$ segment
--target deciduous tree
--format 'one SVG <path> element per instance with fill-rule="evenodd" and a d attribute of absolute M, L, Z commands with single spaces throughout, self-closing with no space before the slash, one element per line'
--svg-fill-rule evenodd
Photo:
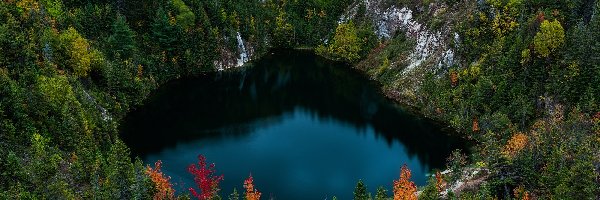
<path fill-rule="evenodd" d="M 534 44 L 535 50 L 538 54 L 538 56 L 544 58 L 549 56 L 550 54 L 555 52 L 560 46 L 564 44 L 565 40 L 565 34 L 564 30 L 562 26 L 558 20 L 554 20 L 551 22 L 545 19 L 540 26 L 540 31 L 535 35 L 534 40 Z"/>
<path fill-rule="evenodd" d="M 188 171 L 194 176 L 194 180 L 200 190 L 200 192 L 193 188 L 189 188 L 189 190 L 192 194 L 192 196 L 200 200 L 206 200 L 211 199 L 218 196 L 219 186 L 219 182 L 223 180 L 223 175 L 218 176 L 214 175 L 215 171 L 215 164 L 213 163 L 207 166 L 206 159 L 203 155 L 198 155 L 198 164 L 193 164 L 188 167 Z"/>
<path fill-rule="evenodd" d="M 155 167 L 153 168 L 149 166 L 147 166 L 146 170 L 146 174 L 150 175 L 151 180 L 154 184 L 156 189 L 156 193 L 154 194 L 153 199 L 155 200 L 174 199 L 174 194 L 175 190 L 173 188 L 171 183 L 170 182 L 170 177 L 163 174 L 162 170 L 161 172 L 162 162 L 159 160 L 155 162 Z"/>
<path fill-rule="evenodd" d="M 245 194 L 246 200 L 259 200 L 261 195 L 261 193 L 255 188 L 252 175 L 250 175 L 244 182 Z"/>
<path fill-rule="evenodd" d="M 417 200 L 417 190 L 416 186 L 414 182 L 410 181 L 411 176 L 411 172 L 405 164 L 401 169 L 400 178 L 398 181 L 394 180 L 394 200 Z"/>

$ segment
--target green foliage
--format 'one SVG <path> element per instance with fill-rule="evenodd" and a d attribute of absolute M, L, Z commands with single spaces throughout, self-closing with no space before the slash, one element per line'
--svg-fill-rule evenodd
<path fill-rule="evenodd" d="M 100 52 L 96 50 L 93 50 L 88 41 L 79 34 L 74 28 L 70 27 L 65 31 L 60 34 L 59 38 L 61 44 L 64 44 L 63 48 L 66 52 L 68 57 L 67 63 L 68 69 L 70 69 L 74 75 L 79 77 L 83 77 L 87 76 L 89 71 L 91 67 L 102 59 Z"/>
<path fill-rule="evenodd" d="M 119 15 L 116 9 L 111 6 L 107 4 L 104 5 L 100 4 L 86 4 L 84 7 L 70 10 L 72 12 L 72 16 L 70 20 L 73 20 L 73 26 L 82 35 L 89 40 L 100 41 L 105 38 L 113 34 L 111 31 L 115 23 L 115 18 Z M 106 54 L 110 54 L 110 51 L 102 51 Z"/>
<path fill-rule="evenodd" d="M 317 53 L 323 55 L 327 55 L 337 60 L 342 60 L 351 63 L 357 61 L 360 57 L 359 53 L 360 53 L 362 45 L 362 41 L 358 37 L 356 28 L 352 22 L 339 24 L 336 29 L 335 34 L 330 44 L 326 47 L 320 46 L 322 47 L 317 48 Z"/>
<path fill-rule="evenodd" d="M 166 56 L 170 57 L 174 56 L 176 50 L 179 32 L 175 26 L 169 22 L 169 18 L 167 14 L 163 8 L 159 8 L 152 24 L 151 39 L 158 44 L 157 50 L 159 49 L 165 51 L 168 55 Z"/>
<path fill-rule="evenodd" d="M 236 51 L 236 32 L 240 33 L 246 42 L 251 44 L 256 56 L 276 45 L 275 38 L 281 38 L 280 46 L 314 45 L 330 35 L 338 17 L 352 1 L 291 1 L 287 2 L 231 1 L 218 0 L 120 1 L 22 0 L 23 1 L 0 1 L 0 133 L 0 199 L 151 199 L 152 186 L 140 161 L 132 162 L 128 148 L 118 139 L 118 123 L 131 108 L 139 105 L 154 88 L 170 80 L 214 70 L 213 63 Z M 311 22 L 303 20 L 307 10 L 315 10 Z"/>
<path fill-rule="evenodd" d="M 236 188 L 234 188 L 232 193 L 229 195 L 228 200 L 239 200 L 240 198 L 239 193 L 238 193 Z"/>
<path fill-rule="evenodd" d="M 359 180 L 357 183 L 357 184 L 354 191 L 354 200 L 368 200 L 369 198 L 369 196 L 367 192 L 367 188 L 362 181 L 363 180 Z"/>
<path fill-rule="evenodd" d="M 436 186 L 436 179 L 434 176 L 430 176 L 428 180 L 427 185 L 422 188 L 421 193 L 419 196 L 419 199 L 428 200 L 436 200 L 441 199 L 441 197 Z"/>
<path fill-rule="evenodd" d="M 41 94 L 48 103 L 58 109 L 67 109 L 73 107 L 80 107 L 79 103 L 75 97 L 74 93 L 66 77 L 65 76 L 51 77 L 40 76 L 38 79 L 38 88 Z"/>
<path fill-rule="evenodd" d="M 188 29 L 195 25 L 196 16 L 195 15 L 191 10 L 183 1 L 184 0 L 172 0 L 172 3 L 178 13 L 176 16 L 176 20 L 179 25 L 185 29 Z"/>
<path fill-rule="evenodd" d="M 459 199 L 471 200 L 472 199 L 497 199 L 497 198 L 491 190 L 490 192 L 490 188 L 487 183 L 483 183 L 477 190 L 473 190 L 462 192 L 458 198 Z M 453 196 L 452 191 L 451 193 L 450 191 L 448 196 Z M 435 199 L 439 199 L 441 198 L 437 198 Z M 514 197 L 517 198 L 519 197 Z"/>
<path fill-rule="evenodd" d="M 501 198 L 512 198 L 514 188 L 522 186 L 526 192 L 538 198 L 563 198 L 592 199 L 598 195 L 593 177 L 597 172 L 577 167 L 599 162 L 582 151 L 598 151 L 588 144 L 593 131 L 585 127 L 586 118 L 562 116 L 556 119 L 557 112 L 582 109 L 586 111 L 571 116 L 591 115 L 597 111 L 597 99 L 592 97 L 598 84 L 592 84 L 599 62 L 593 54 L 597 52 L 595 39 L 598 35 L 591 32 L 593 25 L 584 23 L 586 16 L 573 13 L 585 13 L 589 11 L 574 9 L 582 6 L 581 2 L 569 1 L 564 2 L 526 1 L 494 1 L 479 4 L 457 29 L 461 37 L 456 50 L 463 60 L 460 66 L 455 66 L 444 72 L 443 76 L 433 73 L 428 75 L 419 92 L 422 111 L 449 123 L 468 137 L 477 140 L 477 151 L 472 155 L 475 162 L 484 163 L 483 167 L 490 169 L 492 175 L 484 186 L 475 191 L 460 194 L 460 198 L 489 198 L 499 194 Z M 574 176 L 579 177 L 589 188 L 569 180 Z M 514 135 L 520 135 L 520 148 L 515 148 Z M 452 160 L 448 167 L 454 170 L 459 162 Z M 509 150 L 519 152 L 513 156 L 506 156 Z M 589 191 L 574 195 L 573 191 Z M 476 123 L 480 130 L 473 132 Z"/>
<path fill-rule="evenodd" d="M 107 176 L 104 183 L 105 192 L 115 199 L 130 199 L 149 198 L 151 192 L 147 189 L 149 184 L 149 178 L 144 175 L 144 169 L 141 162 L 132 163 L 130 157 L 122 155 L 129 155 L 129 149 L 122 141 L 116 140 L 114 144 L 110 148 L 106 157 L 106 165 L 104 168 L 104 172 Z"/>
<path fill-rule="evenodd" d="M 0 134 L 0 199 L 150 199 L 152 187 L 140 161 L 131 162 L 128 148 L 118 139 L 117 123 L 131 108 L 141 104 L 151 90 L 172 79 L 214 70 L 213 62 L 235 52 L 237 32 L 261 54 L 271 47 L 315 46 L 330 41 L 316 49 L 319 54 L 335 59 L 353 63 L 367 56 L 368 73 L 385 84 L 386 91 L 393 91 L 403 84 L 398 79 L 405 56 L 415 43 L 402 33 L 372 49 L 380 43 L 373 32 L 365 5 L 360 4 L 354 22 L 338 24 L 339 17 L 354 0 L 330 1 L 317 0 L 297 1 L 235 1 L 213 0 L 127 1 L 21 0 L 0 2 Z M 593 199 L 598 197 L 598 125 L 589 119 L 600 109 L 600 33 L 600 4 L 583 1 L 504 1 L 490 0 L 456 6 L 450 4 L 428 24 L 443 25 L 445 12 L 457 18 L 454 30 L 461 36 L 455 47 L 460 62 L 449 68 L 425 73 L 422 85 L 415 94 L 417 104 L 427 116 L 446 122 L 468 137 L 478 141 L 473 159 L 483 162 L 491 171 L 490 179 L 477 190 L 461 193 L 460 198 L 490 199 L 497 194 L 512 194 L 511 188 L 521 186 L 540 199 Z M 516 156 L 508 158 L 502 154 L 512 135 L 521 132 L 530 140 Z M 576 110 L 562 118 L 550 118 L 559 104 L 567 111 Z M 459 171 L 465 164 L 456 154 L 448 167 Z M 427 21 L 429 12 L 414 12 L 415 19 Z M 365 185 L 362 190 L 357 186 L 359 198 L 368 198 Z M 435 198 L 432 187 L 426 187 L 423 195 Z M 478 119 L 480 131 L 472 131 L 474 119 Z M 447 71 L 455 72 L 457 81 L 455 85 Z M 378 189 L 377 198 L 383 197 Z"/>
<path fill-rule="evenodd" d="M 377 188 L 376 197 L 375 195 L 375 200 L 384 200 L 388 199 L 388 197 L 387 190 L 382 186 L 381 186 Z"/>
<path fill-rule="evenodd" d="M 78 134 L 89 134 L 88 123 L 82 111 L 83 111 L 80 103 L 77 99 L 73 90 L 65 76 L 51 77 L 40 76 L 37 81 L 37 91 L 39 94 L 38 101 L 34 105 L 38 104 L 40 109 L 35 111 L 34 116 L 39 119 L 44 119 L 42 122 L 43 126 L 43 130 L 49 131 L 52 135 L 55 142 L 65 149 L 74 149 L 77 143 Z"/>
<path fill-rule="evenodd" d="M 112 50 L 110 53 L 111 58 L 117 58 L 126 59 L 131 58 L 134 53 L 135 48 L 134 33 L 129 27 L 125 20 L 124 16 L 118 15 L 115 21 L 112 26 L 112 30 L 113 34 L 109 37 L 107 42 Z"/>
<path fill-rule="evenodd" d="M 552 53 L 556 51 L 560 46 L 564 44 L 565 40 L 565 35 L 564 30 L 559 21 L 555 20 L 551 22 L 545 19 L 540 26 L 540 31 L 535 35 L 534 42 L 536 53 L 541 57 L 548 57 Z"/>
<path fill-rule="evenodd" d="M 62 1 L 58 0 L 42 0 L 41 2 L 44 6 L 44 7 L 48 12 L 50 16 L 56 19 L 60 19 L 59 20 L 63 19 L 64 15 L 64 13 Z"/>
<path fill-rule="evenodd" d="M 288 47 L 286 48 L 292 47 L 292 46 L 294 42 L 294 35 L 295 37 L 294 27 L 288 22 L 287 21 L 287 16 L 285 11 L 281 10 L 280 10 L 278 15 L 275 20 L 276 24 L 276 26 L 273 34 L 274 36 L 275 46 L 282 47 Z"/>
<path fill-rule="evenodd" d="M 461 150 L 454 150 L 448 159 L 447 166 L 448 169 L 451 170 L 450 182 L 458 181 L 462 176 L 462 172 L 463 168 L 466 164 L 466 157 L 459 151 Z"/>

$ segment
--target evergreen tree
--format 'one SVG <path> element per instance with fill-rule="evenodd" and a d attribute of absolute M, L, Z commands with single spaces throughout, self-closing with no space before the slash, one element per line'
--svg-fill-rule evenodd
<path fill-rule="evenodd" d="M 238 200 L 240 199 L 239 194 L 240 193 L 238 193 L 236 188 L 234 188 L 232 193 L 230 194 L 228 199 L 231 200 Z"/>
<path fill-rule="evenodd" d="M 162 50 L 166 53 L 168 57 L 172 57 L 176 50 L 177 44 L 176 44 L 178 37 L 179 33 L 176 27 L 170 22 L 169 17 L 163 8 L 161 6 L 156 13 L 156 16 L 152 25 L 152 31 L 151 38 L 152 36 L 152 41 L 158 43 L 158 49 Z"/>
<path fill-rule="evenodd" d="M 369 198 L 367 193 L 367 189 L 362 180 L 359 180 L 355 188 L 354 193 L 354 200 L 368 200 Z"/>
<path fill-rule="evenodd" d="M 130 58 L 133 54 L 135 49 L 134 40 L 134 33 L 129 27 L 125 20 L 125 17 L 121 15 L 117 15 L 116 19 L 112 26 L 112 30 L 113 34 L 108 38 L 108 43 L 112 51 L 108 51 L 112 54 L 110 55 L 112 58 L 119 57 L 125 59 Z"/>
<path fill-rule="evenodd" d="M 290 24 L 287 20 L 287 16 L 286 12 L 281 9 L 280 10 L 278 15 L 276 18 L 276 27 L 273 34 L 274 34 L 274 41 L 276 46 L 281 47 L 290 47 L 293 45 L 294 41 L 294 28 L 292 24 Z"/>
<path fill-rule="evenodd" d="M 382 186 L 380 186 L 379 188 L 378 186 L 377 192 L 375 198 L 377 200 L 384 200 L 388 198 L 387 194 L 387 190 Z"/>

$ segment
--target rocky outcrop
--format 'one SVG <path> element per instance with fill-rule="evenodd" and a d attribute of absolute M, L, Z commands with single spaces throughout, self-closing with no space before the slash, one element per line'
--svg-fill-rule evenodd
<path fill-rule="evenodd" d="M 466 168 L 461 171 L 460 179 L 450 184 L 447 184 L 445 188 L 442 189 L 440 196 L 445 199 L 448 198 L 448 194 L 451 193 L 455 195 L 460 195 L 462 192 L 475 190 L 480 187 L 483 182 L 489 178 L 490 173 L 487 168 Z M 440 173 L 445 176 L 453 173 L 450 169 Z"/>
<path fill-rule="evenodd" d="M 396 74 L 397 78 L 392 84 L 385 88 L 389 96 L 406 103 L 413 104 L 419 99 L 416 94 L 418 89 L 421 85 L 425 75 L 431 72 L 440 76 L 448 72 L 448 68 L 454 65 L 460 65 L 456 58 L 455 47 L 451 44 L 458 44 L 460 39 L 459 34 L 455 32 L 454 27 L 459 16 L 464 14 L 466 8 L 458 8 L 452 7 L 440 2 L 434 2 L 427 5 L 400 5 L 390 4 L 383 0 L 364 0 L 356 3 L 349 8 L 346 14 L 341 17 L 339 23 L 352 19 L 356 14 L 359 6 L 364 5 L 367 11 L 367 17 L 372 20 L 375 26 L 375 30 L 376 35 L 385 41 L 393 38 L 398 34 L 404 34 L 409 40 L 414 41 L 414 45 L 407 55 L 400 56 L 404 59 L 398 61 L 392 62 L 389 67 L 399 69 L 400 73 Z M 432 27 L 428 24 L 436 24 L 436 27 Z M 378 79 L 372 73 L 373 79 Z"/>

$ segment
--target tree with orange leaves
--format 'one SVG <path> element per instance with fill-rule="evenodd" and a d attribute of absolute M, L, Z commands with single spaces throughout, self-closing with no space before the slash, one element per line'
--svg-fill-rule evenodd
<path fill-rule="evenodd" d="M 436 187 L 439 193 L 440 192 L 441 192 L 445 189 L 446 185 L 446 184 L 444 180 L 443 174 L 440 172 L 438 170 L 435 174 L 436 183 Z"/>
<path fill-rule="evenodd" d="M 478 118 L 476 116 L 474 119 L 473 117 L 472 124 L 472 130 L 473 132 L 477 132 L 480 131 Z"/>
<path fill-rule="evenodd" d="M 522 185 L 517 187 L 513 190 L 515 199 L 524 200 L 530 200 L 531 198 L 529 192 L 525 190 L 525 189 Z"/>
<path fill-rule="evenodd" d="M 401 169 L 400 178 L 398 181 L 394 180 L 393 188 L 394 196 L 394 200 L 417 200 L 417 190 L 416 185 L 411 180 L 410 182 L 411 172 L 405 164 Z"/>
<path fill-rule="evenodd" d="M 246 200 L 258 200 L 260 199 L 261 193 L 256 189 L 255 188 L 253 182 L 253 178 L 251 174 L 250 174 L 249 178 L 244 181 L 244 187 L 246 190 L 245 194 L 246 198 Z"/>
<path fill-rule="evenodd" d="M 149 166 L 147 166 L 146 173 L 150 176 L 151 180 L 154 184 L 157 191 L 156 192 L 153 197 L 154 200 L 174 199 L 174 194 L 175 190 L 173 188 L 171 183 L 170 182 L 170 177 L 166 176 L 161 172 L 162 162 L 159 160 L 155 162 L 155 167 L 153 168 Z"/>
<path fill-rule="evenodd" d="M 459 79 L 458 78 L 458 73 L 454 70 L 453 69 L 450 73 L 450 77 L 451 85 L 452 87 L 456 87 L 458 84 Z"/>
<path fill-rule="evenodd" d="M 505 156 L 512 158 L 513 157 L 523 149 L 526 147 L 528 140 L 528 136 L 523 133 L 516 133 L 509 139 L 502 152 Z"/>

